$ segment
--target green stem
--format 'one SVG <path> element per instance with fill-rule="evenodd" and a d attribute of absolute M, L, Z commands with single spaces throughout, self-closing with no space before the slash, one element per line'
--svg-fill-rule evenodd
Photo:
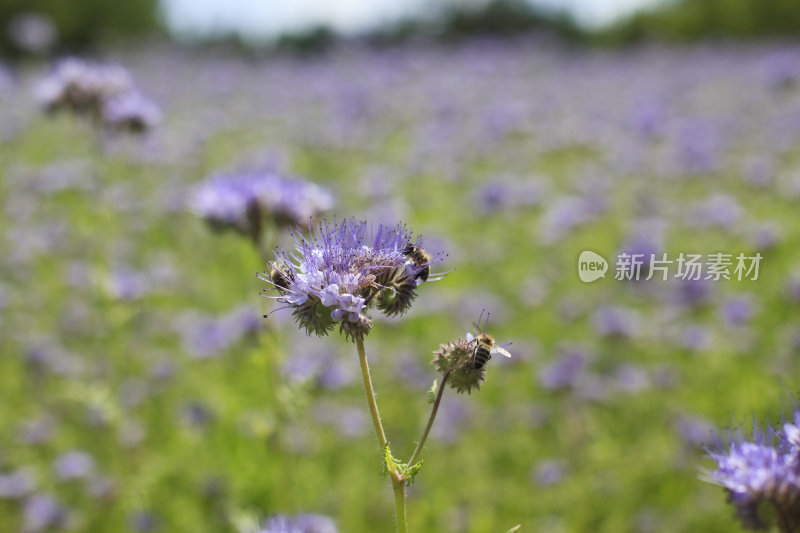
<path fill-rule="evenodd" d="M 444 375 L 441 383 L 438 388 L 436 397 L 428 421 L 421 438 L 413 454 L 408 462 L 409 467 L 417 462 L 427 438 L 429 434 L 436 416 L 447 380 L 451 371 L 447 371 Z"/>
<path fill-rule="evenodd" d="M 388 442 L 382 425 L 373 387 L 372 386 L 371 378 L 365 352 L 363 340 L 356 340 L 363 382 L 372 419 L 374 428 L 379 442 L 382 455 Z"/>
<path fill-rule="evenodd" d="M 395 499 L 396 521 L 397 533 L 407 533 L 406 511 L 405 500 L 405 491 L 406 481 L 403 479 L 398 480 L 393 477 L 392 481 Z"/>
<path fill-rule="evenodd" d="M 363 340 L 356 340 L 363 382 L 371 416 L 376 435 L 383 455 L 388 444 L 381 421 L 369 370 L 368 364 L 364 347 Z M 389 472 L 391 479 L 394 492 L 397 532 L 402 533 L 407 533 L 405 502 L 405 488 L 406 482 L 396 470 L 392 469 Z"/>

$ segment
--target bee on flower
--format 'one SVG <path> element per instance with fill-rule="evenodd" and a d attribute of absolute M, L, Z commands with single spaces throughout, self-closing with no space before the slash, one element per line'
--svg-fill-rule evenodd
<path fill-rule="evenodd" d="M 493 336 L 486 332 L 489 317 L 488 312 L 484 323 L 480 325 L 483 316 L 483 312 L 478 321 L 472 324 L 474 333 L 468 332 L 466 338 L 454 340 L 440 346 L 440 350 L 434 352 L 435 357 L 433 363 L 439 372 L 448 375 L 450 386 L 460 393 L 466 392 L 470 394 L 473 389 L 479 390 L 481 383 L 485 381 L 486 365 L 493 355 L 502 355 L 510 358 L 511 354 L 505 348 L 508 344 L 498 345 Z"/>
<path fill-rule="evenodd" d="M 428 277 L 432 255 L 422 261 L 417 257 L 408 257 L 411 249 L 422 249 L 419 240 L 412 242 L 412 234 L 403 224 L 392 227 L 381 225 L 373 229 L 366 223 L 350 219 L 337 224 L 322 223 L 311 231 L 309 235 L 294 234 L 296 246 L 293 252 L 277 250 L 268 272 L 258 275 L 278 294 L 271 296 L 292 310 L 297 323 L 310 334 L 326 335 L 338 324 L 341 332 L 350 340 L 363 340 L 372 327 L 372 320 L 367 311 L 373 307 L 387 316 L 402 314 L 410 308 L 420 284 L 439 277 Z"/>

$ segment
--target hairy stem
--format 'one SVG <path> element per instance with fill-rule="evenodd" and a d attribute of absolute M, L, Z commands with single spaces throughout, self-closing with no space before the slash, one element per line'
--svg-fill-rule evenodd
<path fill-rule="evenodd" d="M 438 388 L 436 397 L 426 426 L 414 452 L 408 462 L 408 465 L 413 465 L 417 462 L 431 429 L 436 416 L 447 380 L 451 371 L 447 371 L 444 375 L 441 383 Z"/>
<path fill-rule="evenodd" d="M 382 455 L 384 449 L 388 442 L 385 435 L 376 401 L 364 347 L 363 340 L 356 340 L 364 387 L 374 428 L 378 439 Z"/>
<path fill-rule="evenodd" d="M 380 446 L 382 457 L 385 452 L 385 449 L 388 444 L 382 424 L 373 388 L 368 364 L 364 347 L 363 340 L 356 341 L 360 364 L 364 387 L 374 428 Z M 405 490 L 406 482 L 397 471 L 392 469 L 389 473 L 391 479 L 394 492 L 397 533 L 407 533 L 405 503 Z"/>
<path fill-rule="evenodd" d="M 397 479 L 393 477 L 392 482 L 395 500 L 396 522 L 396 528 L 398 533 L 407 533 L 405 494 L 406 480 L 402 479 Z"/>

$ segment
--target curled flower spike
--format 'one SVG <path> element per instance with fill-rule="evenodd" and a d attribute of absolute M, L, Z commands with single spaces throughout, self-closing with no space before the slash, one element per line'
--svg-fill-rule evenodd
<path fill-rule="evenodd" d="M 754 428 L 752 439 L 747 441 L 739 432 L 732 432 L 727 450 L 718 442 L 708 450 L 709 456 L 717 462 L 717 470 L 703 472 L 703 480 L 723 486 L 728 494 L 728 501 L 736 507 L 736 513 L 746 530 L 764 530 L 776 524 L 782 533 L 800 533 L 800 449 L 797 445 L 800 435 L 797 424 L 800 420 L 800 412 L 795 411 L 794 423 L 786 422 L 781 430 L 769 427 L 764 431 Z"/>
<path fill-rule="evenodd" d="M 368 308 L 375 307 L 389 317 L 404 312 L 411 306 L 418 285 L 423 282 L 421 272 L 429 270 L 430 258 L 422 261 L 410 256 L 410 247 L 421 249 L 419 243 L 411 243 L 411 232 L 404 226 L 388 227 L 382 225 L 373 230 L 365 223 L 350 219 L 334 225 L 323 222 L 309 236 L 295 235 L 296 249 L 292 254 L 277 249 L 269 272 L 258 275 L 279 294 L 274 297 L 291 308 L 298 324 L 310 334 L 325 335 L 338 323 L 341 332 L 349 341 L 363 340 L 372 327 L 372 320 L 367 314 Z M 403 288 L 412 285 L 413 289 Z"/>

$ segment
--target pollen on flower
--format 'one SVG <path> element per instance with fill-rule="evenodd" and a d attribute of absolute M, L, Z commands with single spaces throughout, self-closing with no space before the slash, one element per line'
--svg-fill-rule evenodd
<path fill-rule="evenodd" d="M 300 327 L 310 334 L 325 335 L 338 323 L 340 332 L 350 341 L 362 340 L 371 330 L 372 320 L 368 313 L 369 308 L 375 308 L 387 316 L 395 316 L 404 312 L 410 307 L 420 283 L 419 273 L 429 265 L 418 266 L 405 252 L 411 244 L 411 233 L 404 225 L 371 227 L 366 223 L 349 219 L 337 224 L 322 223 L 306 235 L 294 233 L 296 248 L 292 253 L 277 249 L 268 273 L 259 274 L 260 278 L 268 283 L 277 296 L 266 293 L 291 309 Z"/>

